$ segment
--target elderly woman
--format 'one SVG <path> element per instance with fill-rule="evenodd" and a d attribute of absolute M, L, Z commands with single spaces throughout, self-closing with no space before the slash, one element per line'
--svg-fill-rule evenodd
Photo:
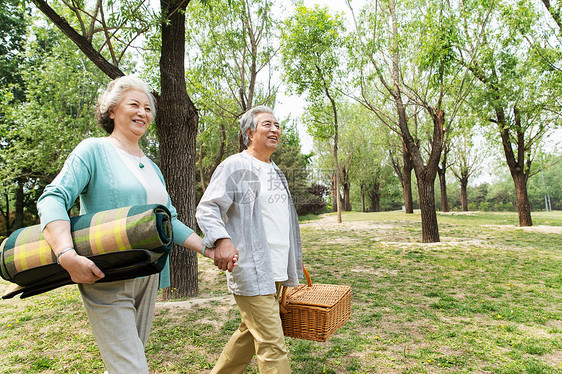
<path fill-rule="evenodd" d="M 298 219 L 285 176 L 270 158 L 279 145 L 281 128 L 271 109 L 264 106 L 258 106 L 245 113 L 240 120 L 240 128 L 247 150 L 232 156 L 223 161 L 216 170 L 198 206 L 196 216 L 200 227 L 205 235 L 203 240 L 206 246 L 215 249 L 215 264 L 227 272 L 228 288 L 234 295 L 241 317 L 241 323 L 225 347 L 211 373 L 223 373 L 228 374 L 243 373 L 255 353 L 260 373 L 291 373 L 279 312 L 278 298 L 281 285 L 297 286 L 302 275 L 302 252 Z M 237 254 L 239 249 L 239 259 L 234 270 L 232 258 Z"/>
<path fill-rule="evenodd" d="M 99 98 L 95 114 L 99 124 L 110 136 L 103 138 L 90 138 L 81 142 L 68 157 L 61 172 L 45 189 L 38 202 L 38 208 L 43 233 L 62 267 L 67 270 L 74 282 L 79 284 L 79 288 L 95 338 L 108 373 L 113 374 L 149 373 L 144 351 L 152 322 L 158 287 L 169 287 L 169 274 L 168 263 L 161 274 L 127 280 L 103 283 L 95 283 L 105 275 L 91 260 L 75 253 L 71 236 L 68 211 L 79 196 L 82 215 L 126 206 L 146 204 L 161 204 L 168 207 L 173 216 L 174 242 L 200 253 L 205 251 L 201 238 L 177 219 L 176 210 L 171 204 L 161 172 L 157 166 L 144 155 L 139 145 L 139 139 L 143 136 L 155 115 L 155 101 L 146 84 L 138 78 L 126 76 L 110 82 L 105 91 Z M 213 250 L 203 253 L 212 258 Z"/>

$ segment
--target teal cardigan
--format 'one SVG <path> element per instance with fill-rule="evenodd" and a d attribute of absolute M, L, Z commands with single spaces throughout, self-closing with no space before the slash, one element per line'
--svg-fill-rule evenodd
<path fill-rule="evenodd" d="M 147 204 L 147 196 L 146 191 L 140 182 L 122 161 L 115 147 L 105 138 L 90 138 L 81 142 L 68 157 L 64 164 L 63 168 L 51 184 L 47 185 L 37 204 L 42 230 L 50 222 L 57 220 L 69 220 L 68 212 L 78 197 L 80 198 L 80 214 L 87 214 L 126 206 Z M 171 211 L 174 234 L 174 242 L 181 245 L 194 231 L 177 219 L 177 213 L 168 196 L 167 208 Z M 160 288 L 168 287 L 170 282 L 169 262 L 160 274 Z M 161 182 L 165 185 L 160 169 L 151 161 Z"/>

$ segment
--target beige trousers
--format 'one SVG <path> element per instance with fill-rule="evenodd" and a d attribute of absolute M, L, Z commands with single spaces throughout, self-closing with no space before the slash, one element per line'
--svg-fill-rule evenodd
<path fill-rule="evenodd" d="M 148 339 L 153 318 L 159 279 L 159 274 L 149 276 L 120 281 L 79 285 L 83 301 L 94 336 L 104 363 L 109 374 L 148 374 L 148 367 L 144 350 Z"/>
<path fill-rule="evenodd" d="M 260 374 L 290 374 L 290 368 L 286 346 L 279 313 L 278 296 L 281 284 L 277 284 L 278 293 L 262 296 L 246 296 L 234 295 L 241 317 L 241 323 L 230 339 L 210 374 L 242 374 L 255 353 Z"/>

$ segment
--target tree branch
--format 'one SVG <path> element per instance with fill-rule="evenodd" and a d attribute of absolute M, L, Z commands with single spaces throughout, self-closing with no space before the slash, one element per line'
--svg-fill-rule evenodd
<path fill-rule="evenodd" d="M 77 33 L 75 29 L 71 26 L 68 23 L 64 18 L 59 15 L 49 6 L 45 0 L 33 0 L 34 3 L 42 13 L 44 13 L 68 38 L 73 41 L 84 54 L 99 68 L 108 76 L 113 79 L 114 79 L 125 74 L 117 67 L 107 61 L 93 46 L 89 40 Z"/>

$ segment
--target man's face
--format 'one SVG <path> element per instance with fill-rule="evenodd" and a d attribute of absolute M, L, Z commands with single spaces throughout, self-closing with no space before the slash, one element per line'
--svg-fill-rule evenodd
<path fill-rule="evenodd" d="M 273 114 L 269 113 L 261 113 L 256 116 L 257 120 L 256 130 L 252 132 L 248 129 L 249 143 L 249 147 L 253 148 L 258 153 L 269 156 L 276 150 L 279 144 L 281 133 L 280 125 Z"/>

